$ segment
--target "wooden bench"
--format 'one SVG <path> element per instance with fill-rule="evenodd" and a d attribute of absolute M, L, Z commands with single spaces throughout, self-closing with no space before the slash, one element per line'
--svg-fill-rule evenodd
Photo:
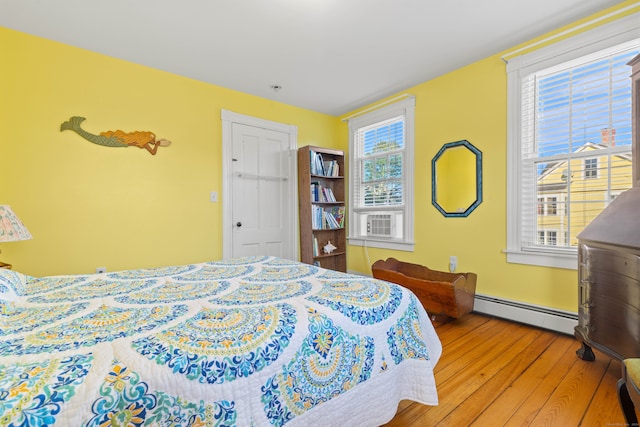
<path fill-rule="evenodd" d="M 401 285 L 411 290 L 420 301 L 433 320 L 444 321 L 459 317 L 473 310 L 477 275 L 473 273 L 451 273 L 433 270 L 421 265 L 403 262 L 393 258 L 389 258 L 385 261 L 379 260 L 372 265 L 372 271 L 374 278 L 384 280 Z"/>

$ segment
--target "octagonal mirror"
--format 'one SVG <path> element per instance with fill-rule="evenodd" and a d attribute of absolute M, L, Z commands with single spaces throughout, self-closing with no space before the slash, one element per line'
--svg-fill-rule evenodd
<path fill-rule="evenodd" d="M 432 160 L 432 204 L 446 217 L 467 217 L 482 201 L 482 152 L 466 140 L 444 144 Z"/>

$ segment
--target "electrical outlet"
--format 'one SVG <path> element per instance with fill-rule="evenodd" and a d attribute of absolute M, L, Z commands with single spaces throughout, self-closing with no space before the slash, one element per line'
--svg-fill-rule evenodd
<path fill-rule="evenodd" d="M 107 270 L 106 267 L 98 267 L 97 266 L 96 271 L 97 274 L 106 273 Z"/>
<path fill-rule="evenodd" d="M 449 270 L 451 273 L 455 272 L 455 271 L 457 267 L 457 256 L 450 256 L 449 266 Z"/>

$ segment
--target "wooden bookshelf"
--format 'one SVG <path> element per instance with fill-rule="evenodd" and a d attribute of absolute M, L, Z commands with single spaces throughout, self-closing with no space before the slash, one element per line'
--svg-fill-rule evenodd
<path fill-rule="evenodd" d="M 318 265 L 324 268 L 346 272 L 346 231 L 345 227 L 346 213 L 345 199 L 344 156 L 343 151 L 311 146 L 306 146 L 298 149 L 298 182 L 299 204 L 300 248 L 301 262 Z M 329 241 L 337 248 L 329 254 L 323 253 L 323 248 Z M 319 154 L 323 162 L 324 170 L 320 168 L 317 162 L 312 163 L 313 159 L 317 159 Z M 336 223 L 326 216 L 326 211 L 336 219 Z M 313 249 L 317 241 L 317 254 Z"/>

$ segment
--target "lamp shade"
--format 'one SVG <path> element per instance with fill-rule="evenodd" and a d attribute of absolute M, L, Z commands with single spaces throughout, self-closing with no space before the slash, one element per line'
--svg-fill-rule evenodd
<path fill-rule="evenodd" d="M 30 233 L 8 205 L 0 205 L 0 242 L 7 242 L 32 239 L 32 237 Z"/>

